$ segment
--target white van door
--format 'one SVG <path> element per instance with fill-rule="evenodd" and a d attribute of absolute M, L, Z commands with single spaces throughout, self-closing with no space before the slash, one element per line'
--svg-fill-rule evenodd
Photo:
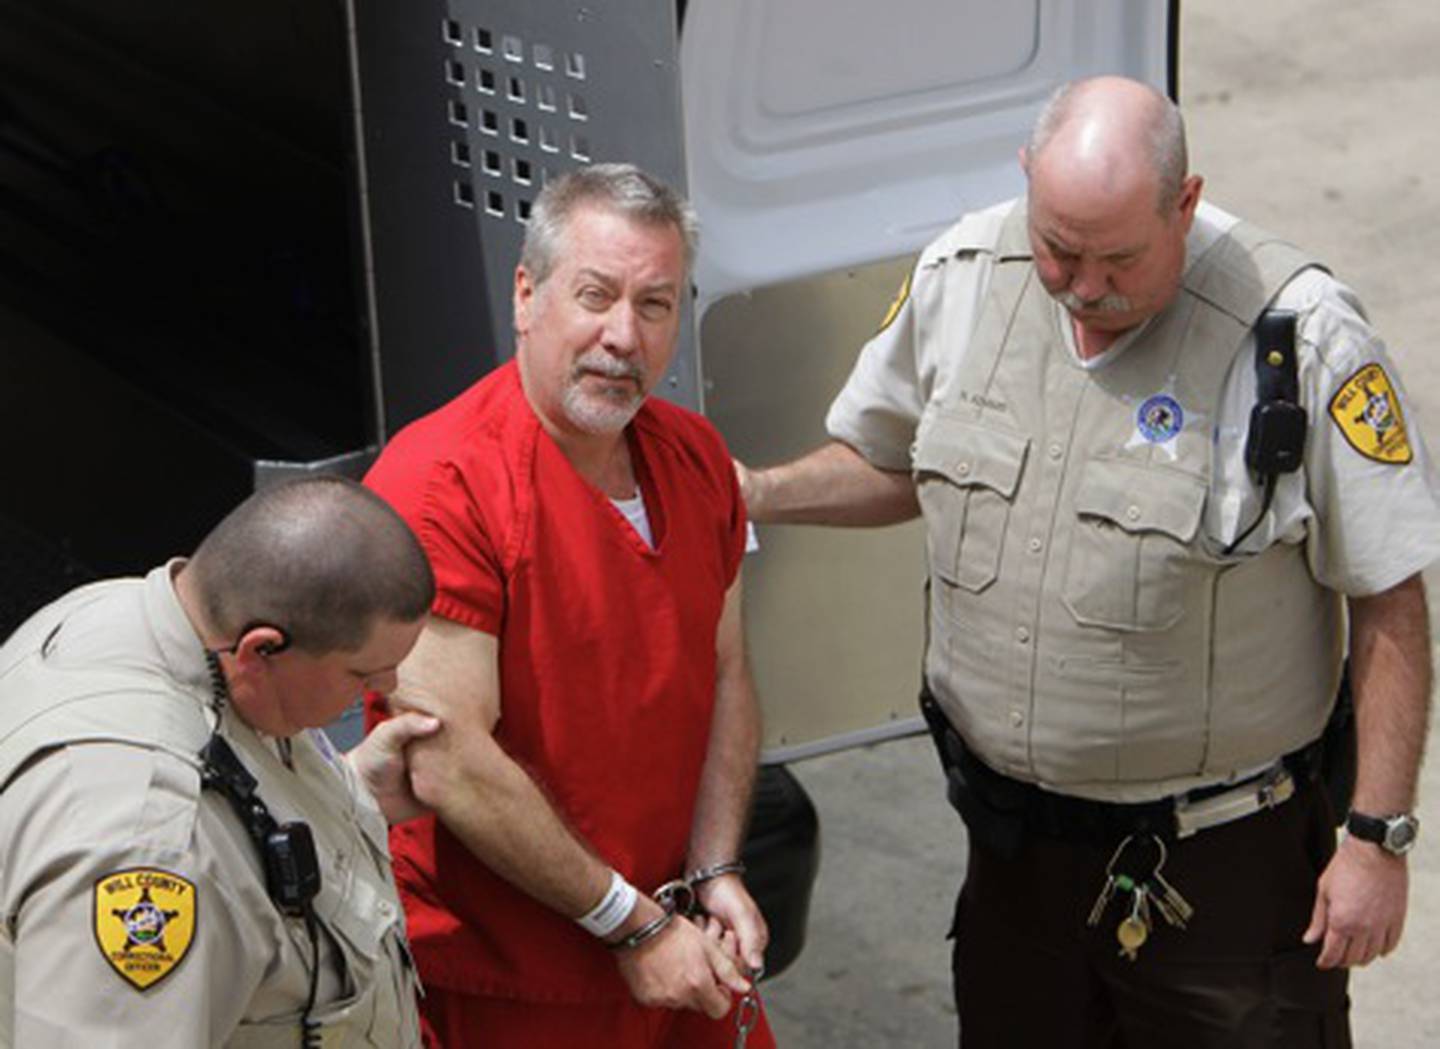
<path fill-rule="evenodd" d="M 990 205 L 1023 190 L 1016 154 L 1039 108 L 1057 86 L 1078 76 L 1114 72 L 1145 80 L 1174 94 L 1176 3 L 1145 0 L 712 0 L 689 0 L 681 27 L 680 66 L 688 187 L 703 223 L 696 277 L 702 403 L 743 462 L 766 465 L 795 457 L 824 441 L 823 416 L 922 246 L 966 211 Z M 765 713 L 765 759 L 781 762 L 924 730 L 916 707 L 923 643 L 924 535 L 918 522 L 896 528 L 858 531 L 790 526 L 760 529 L 760 550 L 746 560 L 746 610 L 752 659 Z"/>

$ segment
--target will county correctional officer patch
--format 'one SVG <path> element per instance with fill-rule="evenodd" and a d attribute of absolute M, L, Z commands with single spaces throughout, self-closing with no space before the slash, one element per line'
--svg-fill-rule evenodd
<path fill-rule="evenodd" d="M 93 920 L 96 942 L 104 958 L 117 973 L 138 990 L 146 990 L 172 972 L 183 959 L 191 944 L 196 924 L 197 897 L 194 885 L 184 877 L 159 869 L 135 868 L 111 873 L 94 882 Z"/>
<path fill-rule="evenodd" d="M 1396 465 L 1409 463 L 1413 456 L 1397 394 L 1381 365 L 1372 362 L 1361 368 L 1342 385 L 1330 402 L 1329 413 L 1349 443 L 1359 454 L 1374 461 Z"/>

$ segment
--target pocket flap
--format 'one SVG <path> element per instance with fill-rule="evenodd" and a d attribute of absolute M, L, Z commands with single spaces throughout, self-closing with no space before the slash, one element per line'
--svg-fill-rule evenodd
<path fill-rule="evenodd" d="M 1101 517 L 1132 533 L 1157 530 L 1187 544 L 1194 537 L 1198 529 L 1207 493 L 1207 484 L 1196 476 L 1137 463 L 1114 460 L 1091 460 L 1084 468 L 1075 499 L 1075 507 L 1078 515 Z"/>
<path fill-rule="evenodd" d="M 947 416 L 933 416 L 923 422 L 918 435 L 913 469 L 917 475 L 926 472 L 942 474 L 957 486 L 981 485 L 992 489 L 1009 500 L 1015 493 L 1030 443 L 1029 438 Z"/>
<path fill-rule="evenodd" d="M 332 933 L 340 936 L 366 959 L 373 962 L 380 954 L 382 937 L 396 919 L 395 905 L 384 898 L 378 890 L 360 872 L 352 872 L 348 898 L 333 897 L 317 901 L 317 912 Z"/>

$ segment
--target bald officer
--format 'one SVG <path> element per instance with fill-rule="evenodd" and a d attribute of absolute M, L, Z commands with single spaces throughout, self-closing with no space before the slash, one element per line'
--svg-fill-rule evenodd
<path fill-rule="evenodd" d="M 832 443 L 783 468 L 740 474 L 754 519 L 873 525 L 923 514 L 928 537 L 930 638 L 925 667 L 926 703 L 972 849 L 954 920 L 956 997 L 965 1046 L 1348 1046 L 1345 967 L 1364 964 L 1396 946 L 1406 909 L 1408 846 L 1431 679 L 1422 570 L 1440 555 L 1440 501 L 1393 366 L 1352 292 L 1305 254 L 1201 201 L 1201 178 L 1187 173 L 1183 124 L 1174 105 L 1144 84 L 1106 76 L 1066 87 L 1046 106 L 1022 155 L 1027 197 L 964 218 L 922 252 L 888 326 L 868 344 L 827 420 Z M 1298 471 L 1250 470 L 1244 449 L 1259 385 L 1254 327 L 1268 308 L 1291 312 L 1296 326 L 1263 344 L 1266 380 L 1286 403 L 1266 425 L 1308 414 Z M 1358 720 L 1359 765 L 1348 837 L 1338 846 L 1315 766 L 1348 645 Z M 1264 464 L 1300 432 L 1269 428 Z"/>
<path fill-rule="evenodd" d="M 367 490 L 339 479 L 310 479 L 270 488 L 252 496 L 214 529 L 189 561 L 176 559 L 141 578 L 102 582 L 77 590 L 34 615 L 0 651 L 0 1047 L 279 1046 L 418 1046 L 415 984 L 389 864 L 386 822 L 417 812 L 406 786 L 402 750 L 408 740 L 439 727 L 429 718 L 395 719 L 346 756 L 337 755 L 319 730 L 365 689 L 389 691 L 433 597 L 433 577 L 405 523 Z"/>

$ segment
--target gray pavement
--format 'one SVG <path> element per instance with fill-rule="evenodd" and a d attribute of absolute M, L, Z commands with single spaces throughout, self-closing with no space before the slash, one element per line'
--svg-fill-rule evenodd
<path fill-rule="evenodd" d="M 1190 0 L 1182 14 L 1181 96 L 1190 127 L 1192 168 L 1205 176 L 1211 199 L 1296 241 L 1328 262 L 1362 297 L 1400 364 L 1413 413 L 1432 450 L 1440 450 L 1440 359 L 1430 345 L 1440 317 L 1440 122 L 1432 117 L 1440 92 L 1440 5 L 1408 0 Z M 957 819 L 944 803 L 929 741 L 913 739 L 819 759 L 793 766 L 820 808 L 824 849 L 806 952 L 789 971 L 766 986 L 776 1033 L 785 1049 L 948 1046 L 956 1042 L 945 932 L 963 863 L 963 836 Z M 1432 736 L 1422 787 L 1422 837 L 1411 859 L 1411 909 L 1405 939 L 1393 956 L 1355 973 L 1352 983 L 1356 1044 L 1363 1049 L 1419 1049 L 1440 1046 L 1440 941 L 1440 746 Z"/>

